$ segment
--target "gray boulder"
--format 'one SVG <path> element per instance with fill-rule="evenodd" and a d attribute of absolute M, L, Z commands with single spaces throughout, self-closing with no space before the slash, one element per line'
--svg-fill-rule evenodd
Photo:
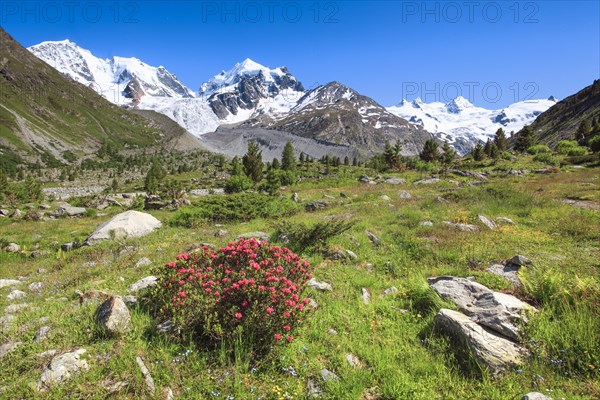
<path fill-rule="evenodd" d="M 155 276 L 150 276 L 143 278 L 130 285 L 128 289 L 128 292 L 137 292 L 141 290 L 153 287 L 157 285 L 158 283 L 158 278 Z"/>
<path fill-rule="evenodd" d="M 463 232 L 468 232 L 473 233 L 478 231 L 479 229 L 477 226 L 469 224 L 457 223 L 453 223 L 449 221 L 442 221 L 442 225 L 443 224 L 451 228 L 456 229 Z"/>
<path fill-rule="evenodd" d="M 58 216 L 62 216 L 75 217 L 83 215 L 86 211 L 86 209 L 82 207 L 75 207 L 65 202 L 59 202 L 58 205 L 55 215 Z"/>
<path fill-rule="evenodd" d="M 531 265 L 532 261 L 526 257 L 521 255 L 516 255 L 506 263 L 518 266 L 524 266 Z"/>
<path fill-rule="evenodd" d="M 0 279 L 0 288 L 9 287 L 15 286 L 21 284 L 21 281 L 12 279 Z"/>
<path fill-rule="evenodd" d="M 85 359 L 82 359 L 81 356 L 86 353 L 86 349 L 80 348 L 54 357 L 48 365 L 44 369 L 41 376 L 36 385 L 36 386 L 39 391 L 43 391 L 50 387 L 70 378 L 75 374 L 81 371 L 85 371 L 89 369 L 89 366 Z"/>
<path fill-rule="evenodd" d="M 378 237 L 372 233 L 368 231 L 366 231 L 366 234 L 369 239 L 374 245 L 378 246 L 380 243 L 380 241 Z"/>
<path fill-rule="evenodd" d="M 328 283 L 324 282 L 320 282 L 312 278 L 307 283 L 309 287 L 319 290 L 324 291 L 330 291 L 332 290 L 332 286 Z"/>
<path fill-rule="evenodd" d="M 497 229 L 498 225 L 494 222 L 485 216 L 483 215 L 478 215 L 478 217 L 477 217 L 480 223 L 481 223 L 488 228 L 488 229 L 493 230 Z"/>
<path fill-rule="evenodd" d="M 413 196 L 408 192 L 404 190 L 400 190 L 398 193 L 399 197 L 402 199 L 411 199 Z"/>
<path fill-rule="evenodd" d="M 518 272 L 521 267 L 516 265 L 510 264 L 506 265 L 498 264 L 494 264 L 486 270 L 491 273 L 501 277 L 507 280 L 517 286 L 521 286 L 521 282 L 518 276 Z"/>
<path fill-rule="evenodd" d="M 520 338 L 519 324 L 527 321 L 527 312 L 536 311 L 533 307 L 511 295 L 493 291 L 485 286 L 473 281 L 463 278 L 447 276 L 428 278 L 428 282 L 440 297 L 453 302 L 461 312 L 465 313 L 472 320 L 496 332 L 516 341 Z"/>
<path fill-rule="evenodd" d="M 152 215 L 134 210 L 130 210 L 119 214 L 107 221 L 99 225 L 86 241 L 85 245 L 92 245 L 111 238 L 120 239 L 134 238 L 144 236 L 161 227 L 161 222 Z"/>
<path fill-rule="evenodd" d="M 18 244 L 14 243 L 9 243 L 4 249 L 6 252 L 13 253 L 19 252 L 21 248 Z"/>
<path fill-rule="evenodd" d="M 438 178 L 428 178 L 430 179 L 425 179 L 419 180 L 414 182 L 415 185 L 426 184 L 432 184 L 441 182 L 442 181 Z"/>
<path fill-rule="evenodd" d="M 369 304 L 371 299 L 371 295 L 368 289 L 366 288 L 362 288 L 361 291 L 361 296 L 364 304 L 367 305 Z"/>
<path fill-rule="evenodd" d="M 522 364 L 527 356 L 527 352 L 525 348 L 492 330 L 485 327 L 477 323 L 465 315 L 459 312 L 447 309 L 441 309 L 434 318 L 434 326 L 440 331 L 450 336 L 462 346 L 469 350 L 478 363 L 487 367 L 492 375 L 497 375 L 503 372 L 508 368 L 518 366 Z"/>
<path fill-rule="evenodd" d="M 506 217 L 499 217 L 497 218 L 496 219 L 497 224 L 498 223 L 510 225 L 514 225 L 515 224 L 514 221 Z"/>
<path fill-rule="evenodd" d="M 131 330 L 132 326 L 130 313 L 124 301 L 118 296 L 111 296 L 104 302 L 98 308 L 95 315 L 95 319 L 106 332 L 116 334 L 125 333 Z"/>
<path fill-rule="evenodd" d="M 327 369 L 323 369 L 319 371 L 319 372 L 323 381 L 327 382 L 330 381 L 335 381 L 339 380 L 339 378 L 336 374 L 332 372 Z"/>
<path fill-rule="evenodd" d="M 394 185 L 403 184 L 406 182 L 405 179 L 393 177 L 386 177 L 384 181 L 384 183 L 390 184 Z"/>

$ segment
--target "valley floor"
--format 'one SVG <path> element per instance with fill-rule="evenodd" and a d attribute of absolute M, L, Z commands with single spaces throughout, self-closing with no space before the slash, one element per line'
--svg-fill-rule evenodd
<path fill-rule="evenodd" d="M 469 185 L 474 178 L 452 176 L 434 184 L 413 184 L 425 175 L 415 172 L 394 175 L 407 182 L 370 185 L 357 181 L 363 171 L 349 167 L 343 177 L 304 181 L 280 192 L 287 197 L 298 192 L 298 212 L 288 217 L 257 218 L 244 222 L 201 223 L 193 229 L 170 225 L 173 212 L 148 211 L 164 223 L 162 228 L 143 238 L 124 241 L 116 240 L 63 253 L 60 244 L 85 239 L 99 223 L 124 210 L 116 206 L 101 211 L 102 215 L 34 221 L 0 218 L 0 242 L 18 244 L 25 253 L 0 251 L 0 279 L 14 279 L 20 282 L 0 289 L 1 343 L 21 343 L 1 358 L 0 398 L 143 398 L 148 396 L 146 384 L 135 357 L 141 356 L 153 378 L 158 399 L 165 388 L 171 388 L 176 399 L 271 399 L 306 398 L 308 379 L 318 382 L 324 399 L 517 399 L 535 390 L 556 399 L 600 399 L 600 270 L 600 172 L 598 168 L 566 168 L 557 173 L 516 176 L 504 174 L 490 175 L 488 183 Z M 80 302 L 80 294 L 95 290 L 127 296 L 129 285 L 149 275 L 187 249 L 206 241 L 220 247 L 245 232 L 262 231 L 272 234 L 281 220 L 311 224 L 328 220 L 332 215 L 355 222 L 350 230 L 330 240 L 329 249 L 355 252 L 357 259 L 330 260 L 319 253 L 301 254 L 315 266 L 313 277 L 331 284 L 332 291 L 307 290 L 318 306 L 296 333 L 294 343 L 276 348 L 263 360 L 254 360 L 240 348 L 235 356 L 186 340 L 177 341 L 157 331 L 158 322 L 139 292 L 137 305 L 130 306 L 134 330 L 120 338 L 108 338 L 99 333 L 93 320 L 98 301 Z M 524 329 L 523 341 L 533 354 L 525 365 L 496 378 L 462 364 L 451 341 L 433 332 L 433 318 L 440 308 L 454 308 L 440 299 L 429 287 L 425 278 L 442 275 L 469 276 L 492 289 L 512 293 L 541 309 Z M 43 354 L 49 350 L 66 351 L 83 347 L 89 368 L 40 395 L 34 386 L 51 357 Z M 507 281 L 487 271 L 489 266 L 521 253 L 534 263 L 518 272 L 524 287 L 515 289 Z M 477 224 L 478 214 L 494 220 L 502 216 L 515 222 L 490 230 L 479 224 L 478 232 L 462 232 L 444 225 L 442 221 Z M 305 203 L 316 200 L 326 200 L 324 209 L 313 212 L 304 211 Z M 339 376 L 339 380 L 323 382 L 318 372 L 325 368 Z M 7 296 L 14 288 L 24 291 L 25 297 L 11 300 Z M 354 354 L 360 361 L 360 366 L 350 366 L 345 355 Z M 369 305 L 362 302 L 362 287 L 372 293 Z M 36 333 L 44 326 L 50 327 L 46 337 L 36 339 Z M 365 232 L 372 232 L 381 242 L 376 247 Z M 383 292 L 394 285 L 399 291 L 383 297 Z M 218 229 L 227 231 L 222 238 L 214 235 Z M 30 252 L 48 249 L 33 258 Z"/>

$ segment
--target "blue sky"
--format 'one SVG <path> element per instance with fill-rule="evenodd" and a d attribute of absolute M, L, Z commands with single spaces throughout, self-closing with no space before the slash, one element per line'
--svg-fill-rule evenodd
<path fill-rule="evenodd" d="M 134 56 L 152 65 L 163 65 L 194 90 L 212 76 L 246 58 L 271 67 L 285 65 L 308 88 L 336 80 L 349 86 L 387 106 L 398 103 L 403 97 L 410 99 L 420 96 L 424 101 L 445 101 L 460 94 L 477 105 L 499 109 L 515 101 L 552 96 L 563 98 L 578 91 L 600 77 L 600 1 L 473 1 L 403 2 L 317 1 L 303 2 L 286 0 L 238 2 L 206 1 L 75 1 L 19 1 L 3 0 L 0 4 L 0 24 L 25 47 L 47 40 L 70 39 L 101 57 Z"/>

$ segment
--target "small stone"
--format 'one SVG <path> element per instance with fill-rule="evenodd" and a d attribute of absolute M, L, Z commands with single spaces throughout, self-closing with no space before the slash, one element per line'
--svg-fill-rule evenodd
<path fill-rule="evenodd" d="M 228 231 L 223 229 L 218 229 L 214 234 L 215 237 L 220 237 L 218 238 L 225 237 L 228 233 Z"/>
<path fill-rule="evenodd" d="M 64 243 L 60 245 L 60 249 L 63 251 L 69 251 L 73 250 L 73 242 L 68 242 L 70 243 Z"/>
<path fill-rule="evenodd" d="M 335 381 L 339 380 L 339 378 L 336 374 L 332 372 L 327 369 L 323 369 L 319 371 L 319 372 L 323 381 L 327 382 L 330 381 Z"/>
<path fill-rule="evenodd" d="M 15 209 L 11 215 L 12 218 L 18 218 L 22 216 L 23 214 L 23 212 L 18 209 Z"/>
<path fill-rule="evenodd" d="M 500 217 L 496 218 L 496 220 L 497 222 L 510 225 L 514 225 L 515 224 L 514 221 L 508 218 L 504 217 Z"/>
<path fill-rule="evenodd" d="M 349 250 L 346 250 L 346 252 L 349 258 L 353 260 L 357 260 L 358 258 L 358 256 L 353 252 Z"/>
<path fill-rule="evenodd" d="M 128 292 L 137 292 L 141 290 L 153 287 L 157 285 L 158 283 L 158 278 L 155 276 L 149 276 L 144 278 L 137 281 L 128 287 Z"/>
<path fill-rule="evenodd" d="M 519 266 L 524 266 L 531 265 L 532 261 L 526 257 L 521 255 L 516 255 L 507 262 L 511 264 Z"/>
<path fill-rule="evenodd" d="M 345 358 L 351 367 L 358 368 L 362 367 L 361 366 L 361 363 L 359 358 L 356 355 L 349 353 L 345 355 Z"/>
<path fill-rule="evenodd" d="M 419 226 L 428 227 L 433 227 L 433 222 L 429 221 L 421 221 L 420 223 L 419 221 Z"/>
<path fill-rule="evenodd" d="M 94 317 L 104 330 L 110 333 L 126 333 L 132 329 L 131 318 L 129 311 L 120 296 L 112 296 L 99 306 Z"/>
<path fill-rule="evenodd" d="M 106 394 L 113 394 L 123 390 L 124 389 L 129 385 L 129 382 L 125 381 L 119 381 L 115 382 L 110 380 L 105 380 L 99 383 L 108 393 Z"/>
<path fill-rule="evenodd" d="M 171 388 L 164 388 L 161 393 L 161 398 L 164 400 L 174 400 L 174 396 L 173 392 Z"/>
<path fill-rule="evenodd" d="M 411 199 L 413 196 L 408 192 L 404 190 L 400 190 L 398 193 L 399 197 L 402 199 Z"/>
<path fill-rule="evenodd" d="M 55 349 L 51 349 L 38 354 L 39 359 L 40 358 L 44 358 L 51 357 L 55 356 L 58 352 L 59 351 Z"/>
<path fill-rule="evenodd" d="M 22 281 L 11 279 L 0 279 L 0 288 L 8 287 L 11 286 L 15 286 L 22 283 L 20 282 Z"/>
<path fill-rule="evenodd" d="M 146 266 L 148 266 L 152 264 L 152 262 L 149 258 L 145 257 L 142 258 L 136 262 L 135 267 L 136 268 Z"/>
<path fill-rule="evenodd" d="M 424 179 L 414 182 L 415 185 L 426 184 L 432 184 L 441 182 L 442 181 L 438 178 L 430 178 L 428 179 Z"/>
<path fill-rule="evenodd" d="M 338 335 L 338 332 L 334 329 L 330 329 L 326 332 L 330 335 Z"/>
<path fill-rule="evenodd" d="M 324 282 L 319 282 L 313 278 L 308 281 L 308 286 L 315 289 L 323 291 L 330 291 L 332 290 L 332 286 L 328 283 Z"/>
<path fill-rule="evenodd" d="M 133 305 L 137 304 L 138 300 L 136 296 L 128 295 L 127 295 L 123 297 L 123 301 L 127 304 L 129 305 Z"/>
<path fill-rule="evenodd" d="M 13 324 L 16 319 L 17 318 L 13 315 L 10 314 L 0 317 L 0 332 L 4 334 L 8 333 Z"/>
<path fill-rule="evenodd" d="M 382 195 L 381 194 L 380 199 L 385 201 L 389 201 L 392 199 L 388 196 L 386 195 Z"/>
<path fill-rule="evenodd" d="M 297 202 L 299 201 L 299 197 L 297 193 L 295 191 L 293 194 L 292 192 L 291 199 L 292 201 Z"/>
<path fill-rule="evenodd" d="M 13 290 L 12 292 L 7 295 L 7 299 L 10 300 L 20 299 L 25 297 L 28 295 L 24 292 L 19 290 Z"/>
<path fill-rule="evenodd" d="M 398 292 L 398 289 L 394 286 L 391 287 L 383 291 L 384 296 L 386 296 Z"/>
<path fill-rule="evenodd" d="M 32 282 L 28 287 L 28 288 L 31 292 L 40 293 L 43 287 L 44 286 L 42 282 Z"/>
<path fill-rule="evenodd" d="M 319 398 L 323 393 L 322 389 L 318 386 L 318 384 L 311 379 L 308 379 L 307 384 L 307 394 L 308 398 Z"/>
<path fill-rule="evenodd" d="M 147 390 L 151 396 L 153 396 L 155 392 L 155 388 L 154 381 L 148 369 L 144 363 L 143 359 L 139 356 L 136 357 L 136 362 L 140 369 L 145 380 Z"/>
<path fill-rule="evenodd" d="M 345 198 L 345 199 L 349 198 L 349 196 L 342 192 L 341 191 L 340 196 L 341 198 Z"/>
<path fill-rule="evenodd" d="M 21 248 L 18 244 L 14 243 L 8 243 L 10 244 L 6 245 L 4 249 L 6 252 L 13 253 L 19 252 Z"/>
<path fill-rule="evenodd" d="M 318 304 L 314 299 L 310 298 L 309 297 L 309 301 L 307 305 L 309 308 L 316 309 L 320 306 Z"/>
<path fill-rule="evenodd" d="M 458 223 L 454 223 L 447 221 L 442 221 L 442 224 L 444 224 L 452 228 L 456 229 L 460 231 L 473 233 L 478 231 L 479 229 L 477 226 L 469 224 Z"/>
<path fill-rule="evenodd" d="M 495 230 L 498 227 L 497 224 L 485 216 L 483 215 L 478 215 L 478 220 L 489 229 L 491 230 Z"/>
<path fill-rule="evenodd" d="M 520 400 L 553 400 L 552 398 L 545 395 L 541 393 L 537 392 L 530 392 L 522 397 Z"/>
<path fill-rule="evenodd" d="M 367 305 L 370 303 L 371 296 L 369 290 L 366 288 L 362 288 L 362 299 L 364 304 Z"/>
<path fill-rule="evenodd" d="M 494 264 L 486 270 L 491 273 L 499 276 L 504 278 L 510 282 L 518 286 L 522 284 L 518 276 L 518 272 L 521 267 L 517 265 L 511 264 L 504 265 L 500 264 Z"/>
<path fill-rule="evenodd" d="M 7 306 L 4 310 L 5 315 L 6 314 L 15 314 L 29 307 L 29 303 L 23 303 L 19 304 L 11 304 Z"/>
<path fill-rule="evenodd" d="M 157 325 L 157 329 L 159 333 L 168 334 L 174 332 L 176 328 L 174 323 L 170 320 L 168 320 L 164 322 Z"/>
<path fill-rule="evenodd" d="M 36 250 L 34 251 L 33 251 L 28 255 L 32 258 L 37 258 L 49 255 L 50 253 L 50 251 L 46 250 Z"/>
<path fill-rule="evenodd" d="M 386 177 L 384 181 L 385 183 L 394 185 L 403 184 L 406 182 L 405 179 L 393 177 Z"/>
<path fill-rule="evenodd" d="M 87 352 L 85 349 L 81 348 L 76 350 L 59 355 L 54 357 L 48 366 L 44 370 L 36 385 L 37 389 L 40 391 L 44 391 L 49 387 L 68 379 L 74 374 L 89 369 L 89 366 L 85 360 L 80 357 Z"/>
<path fill-rule="evenodd" d="M 51 330 L 52 329 L 48 326 L 44 326 L 42 327 L 36 331 L 34 338 L 34 342 L 38 343 L 47 339 Z"/>
<path fill-rule="evenodd" d="M 374 267 L 372 263 L 367 263 L 366 265 L 365 263 L 365 268 L 366 268 L 368 272 L 373 272 Z"/>
<path fill-rule="evenodd" d="M 372 233 L 368 231 L 366 231 L 366 234 L 367 236 L 373 244 L 377 246 L 380 244 L 380 240 Z"/>
<path fill-rule="evenodd" d="M 39 268 L 35 271 L 39 274 L 43 274 L 47 272 L 47 270 L 43 268 Z"/>
<path fill-rule="evenodd" d="M 7 354 L 14 350 L 23 344 L 22 342 L 7 342 L 9 343 L 5 343 L 0 346 L 0 359 L 4 358 Z"/>

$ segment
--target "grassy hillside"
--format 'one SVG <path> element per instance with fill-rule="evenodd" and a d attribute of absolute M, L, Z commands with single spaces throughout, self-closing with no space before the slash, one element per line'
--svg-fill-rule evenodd
<path fill-rule="evenodd" d="M 531 125 L 535 137 L 538 142 L 554 146 L 561 140 L 572 140 L 581 123 L 585 121 L 590 125 L 593 119 L 600 117 L 600 80 L 596 80 L 593 84 L 583 89 L 577 93 L 562 100 L 543 113 L 539 115 Z M 517 137 L 522 131 L 516 134 Z"/>
<path fill-rule="evenodd" d="M 178 212 L 151 211 L 165 226 L 142 239 L 119 240 L 66 252 L 57 250 L 59 244 L 85 238 L 100 223 L 123 210 L 115 205 L 101 212 L 107 215 L 33 222 L 0 218 L 0 241 L 20 243 L 24 254 L 0 252 L 0 278 L 23 279 L 18 288 L 27 293 L 26 306 L 2 334 L 2 342 L 21 341 L 22 345 L 4 357 L 0 385 L 3 398 L 34 398 L 33 385 L 50 359 L 39 354 L 52 349 L 63 351 L 83 346 L 90 369 L 43 394 L 43 398 L 142 398 L 147 396 L 146 385 L 134 358 L 141 355 L 154 379 L 157 395 L 165 388 L 172 388 L 176 398 L 201 399 L 301 399 L 307 397 L 307 381 L 312 378 L 323 388 L 323 399 L 518 399 L 529 391 L 539 391 L 557 399 L 594 399 L 599 397 L 600 306 L 600 214 L 596 206 L 600 200 L 598 168 L 556 168 L 553 173 L 516 176 L 505 173 L 511 168 L 534 170 L 541 167 L 526 156 L 514 162 L 482 163 L 476 170 L 488 172 L 489 183 L 471 185 L 472 178 L 453 176 L 429 185 L 415 185 L 414 181 L 430 176 L 424 172 L 411 171 L 394 175 L 406 179 L 406 183 L 369 185 L 357 182 L 359 175 L 375 171 L 352 167 L 333 168 L 330 176 L 307 180 L 279 192 L 287 197 L 297 191 L 301 203 L 281 214 L 278 208 L 265 206 L 262 195 L 211 196 L 208 201 L 200 198 Z M 314 278 L 332 284 L 332 292 L 307 291 L 319 305 L 299 329 L 292 344 L 277 347 L 262 359 L 254 359 L 247 349 L 237 346 L 235 354 L 184 338 L 178 339 L 158 332 L 156 326 L 161 320 L 141 295 L 131 308 L 133 331 L 121 337 L 107 337 L 98 332 L 93 315 L 99 303 L 91 300 L 80 305 L 78 291 L 90 294 L 94 289 L 126 296 L 129 284 L 149 275 L 187 249 L 207 241 L 221 247 L 241 233 L 260 230 L 272 235 L 281 221 L 312 225 L 330 220 L 333 216 L 355 222 L 351 229 L 328 242 L 329 250 L 352 250 L 359 258 L 342 260 L 326 259 L 320 252 L 304 251 L 300 254 L 314 265 Z M 494 289 L 515 294 L 540 309 L 525 330 L 523 341 L 533 354 L 526 365 L 496 378 L 460 363 L 452 342 L 432 331 L 432 321 L 439 307 L 449 307 L 428 287 L 425 278 L 444 274 L 469 277 Z M 520 253 L 534 262 L 518 273 L 525 286 L 514 290 L 506 281 L 486 271 L 490 265 Z M 477 223 L 477 215 L 511 218 L 515 224 L 471 233 L 449 229 L 442 221 Z M 221 212 L 228 216 L 217 228 L 211 218 L 197 220 L 191 229 L 169 224 L 184 213 L 203 215 L 206 204 L 222 205 Z M 304 204 L 317 200 L 326 200 L 330 205 L 317 212 L 304 212 Z M 321 382 L 318 372 L 325 367 L 339 376 L 339 381 Z M 47 340 L 33 341 L 35 332 L 44 324 L 51 327 Z M 6 298 L 11 289 L 4 287 L 0 301 L 0 310 L 13 303 Z M 351 367 L 344 357 L 351 352 L 360 359 L 360 367 Z M 370 304 L 362 303 L 361 288 L 368 288 L 372 296 Z M 39 295 L 27 288 L 32 282 L 44 283 Z M 382 243 L 376 247 L 364 232 L 373 232 Z M 33 250 L 50 251 L 34 259 L 28 255 Z M 393 285 L 399 290 L 387 297 L 381 294 Z M 413 199 L 399 197 L 399 189 L 411 192 Z M 153 265 L 135 266 L 145 256 Z M 227 230 L 220 238 L 213 234 L 219 229 Z M 433 227 L 419 224 L 431 220 Z M 254 214 L 247 210 L 259 206 Z"/>
<path fill-rule="evenodd" d="M 0 149 L 17 155 L 22 160 L 41 160 L 46 165 L 55 163 L 56 160 L 64 161 L 63 152 L 70 151 L 79 157 L 95 152 L 102 142 L 108 142 L 121 149 L 147 147 L 162 141 L 162 129 L 141 116 L 131 113 L 112 104 L 90 89 L 63 76 L 57 71 L 30 53 L 0 27 L 0 46 L 2 50 L 0 60 Z"/>

